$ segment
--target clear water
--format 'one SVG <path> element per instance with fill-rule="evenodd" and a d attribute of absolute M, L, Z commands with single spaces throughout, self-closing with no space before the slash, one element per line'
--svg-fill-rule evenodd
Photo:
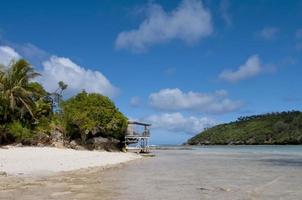
<path fill-rule="evenodd" d="M 205 146 L 201 147 L 167 146 L 162 150 L 153 150 L 152 152 L 155 156 L 137 160 L 127 164 L 105 170 L 96 168 L 64 173 L 49 178 L 33 179 L 17 179 L 10 177 L 0 177 L 0 188 L 9 188 L 5 190 L 0 190 L 0 199 L 19 199 L 22 193 L 22 199 L 61 199 L 68 200 L 72 199 L 133 200 L 139 200 L 146 199 L 150 200 L 201 199 L 224 199 L 228 200 L 257 199 L 273 200 L 278 199 L 290 200 L 295 199 L 302 199 L 302 146 L 275 146 Z M 27 185 L 31 185 L 27 190 L 23 189 Z"/>
<path fill-rule="evenodd" d="M 194 150 L 203 152 L 208 153 L 260 153 L 279 154 L 287 154 L 298 155 L 302 155 L 302 145 L 235 145 L 216 145 L 214 146 L 194 146 L 193 148 Z"/>

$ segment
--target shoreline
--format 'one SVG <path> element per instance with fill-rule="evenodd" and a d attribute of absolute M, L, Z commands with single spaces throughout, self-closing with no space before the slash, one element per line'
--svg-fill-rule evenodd
<path fill-rule="evenodd" d="M 46 176 L 53 175 L 57 173 L 67 172 L 95 168 L 109 168 L 119 164 L 126 163 L 126 162 L 141 158 L 141 156 L 133 153 L 99 151 L 79 150 L 65 148 L 45 147 L 25 147 L 5 146 L 4 148 L 0 148 L 0 171 L 3 176 L 42 176 Z"/>

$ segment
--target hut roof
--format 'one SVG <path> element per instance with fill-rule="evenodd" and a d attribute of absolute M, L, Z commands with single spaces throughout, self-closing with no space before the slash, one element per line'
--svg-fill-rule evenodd
<path fill-rule="evenodd" d="M 132 124 L 146 126 L 151 126 L 151 124 L 141 122 L 133 121 L 128 121 L 128 124 Z"/>

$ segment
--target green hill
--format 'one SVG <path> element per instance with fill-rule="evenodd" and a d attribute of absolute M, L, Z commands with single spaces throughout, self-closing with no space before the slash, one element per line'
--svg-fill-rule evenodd
<path fill-rule="evenodd" d="M 224 124 L 217 125 L 211 128 L 207 129 L 188 140 L 186 144 L 193 145 L 214 145 L 237 144 L 302 144 L 302 112 L 298 111 L 291 111 L 287 112 L 275 113 L 270 113 L 262 115 L 257 115 L 245 117 L 239 117 L 237 121 Z"/>

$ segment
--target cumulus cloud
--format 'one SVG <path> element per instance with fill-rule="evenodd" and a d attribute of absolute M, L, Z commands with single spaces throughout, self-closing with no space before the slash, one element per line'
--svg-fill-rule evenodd
<path fill-rule="evenodd" d="M 276 39 L 278 32 L 279 32 L 279 28 L 273 27 L 267 27 L 263 28 L 259 33 L 259 36 L 262 38 L 266 40 L 271 40 Z"/>
<path fill-rule="evenodd" d="M 42 62 L 43 68 L 41 73 L 42 75 L 39 81 L 41 82 L 48 91 L 55 91 L 58 87 L 57 83 L 60 81 L 64 81 L 68 86 L 68 93 L 73 94 L 82 90 L 89 92 L 93 92 L 100 93 L 107 96 L 111 97 L 117 94 L 117 88 L 110 83 L 110 82 L 101 72 L 88 69 L 86 69 L 78 65 L 68 58 L 53 56 L 49 60 Z"/>
<path fill-rule="evenodd" d="M 238 110 L 242 107 L 242 101 L 236 101 L 232 100 L 227 97 L 227 92 L 223 90 L 220 90 L 212 94 L 194 92 L 190 91 L 191 92 L 186 93 L 177 88 L 171 89 L 167 89 L 163 89 L 156 93 L 152 93 L 149 97 L 149 102 L 151 106 L 155 108 L 160 110 L 173 111 L 185 110 L 201 112 L 216 114 L 221 114 Z"/>
<path fill-rule="evenodd" d="M 42 83 L 46 90 L 50 92 L 54 91 L 57 89 L 59 81 L 63 81 L 68 84 L 68 90 L 66 91 L 68 95 L 72 95 L 83 90 L 89 92 L 93 92 L 100 93 L 107 96 L 112 97 L 118 94 L 118 89 L 113 85 L 110 82 L 101 72 L 88 69 L 86 69 L 78 65 L 68 58 L 53 56 L 46 58 L 48 54 L 46 52 L 31 44 L 17 46 L 18 52 L 13 48 L 9 46 L 0 46 L 0 64 L 7 65 L 11 62 L 12 59 L 18 59 L 22 57 L 28 58 L 29 57 L 36 57 L 41 60 L 42 58 L 47 59 L 42 62 L 42 69 L 37 71 L 42 75 L 36 79 L 38 82 Z M 18 53 L 21 52 L 21 55 Z"/>
<path fill-rule="evenodd" d="M 181 132 L 191 134 L 196 134 L 200 132 L 206 128 L 210 127 L 216 124 L 216 122 L 212 119 L 206 117 L 202 117 L 200 118 L 192 116 L 186 117 L 181 114 L 182 113 L 175 112 L 177 113 L 166 113 L 158 115 L 152 115 L 148 117 L 147 116 L 144 120 L 152 124 L 152 127 L 164 130 L 176 132 Z"/>
<path fill-rule="evenodd" d="M 178 7 L 174 11 L 169 12 L 164 11 L 160 5 L 156 4 L 151 4 L 148 9 L 148 13 L 145 20 L 143 21 L 137 29 L 126 31 L 120 32 L 116 40 L 116 47 L 119 49 L 128 48 L 134 51 L 141 51 L 154 44 L 162 43 L 170 40 L 177 39 L 182 40 L 186 43 L 190 44 L 195 42 L 199 40 L 204 37 L 208 36 L 212 33 L 212 29 L 211 15 L 209 11 L 205 8 L 200 0 L 183 0 Z"/>
<path fill-rule="evenodd" d="M 12 48 L 8 46 L 0 46 L 0 64 L 7 66 L 12 60 L 13 59 L 18 59 L 22 57 Z"/>
<path fill-rule="evenodd" d="M 230 70 L 226 70 L 222 72 L 219 76 L 220 79 L 225 80 L 231 82 L 235 82 L 249 78 L 255 76 L 261 72 L 263 67 L 262 67 L 259 56 L 257 55 L 252 55 L 254 56 L 250 56 L 247 61 L 236 70 L 232 71 Z"/>

